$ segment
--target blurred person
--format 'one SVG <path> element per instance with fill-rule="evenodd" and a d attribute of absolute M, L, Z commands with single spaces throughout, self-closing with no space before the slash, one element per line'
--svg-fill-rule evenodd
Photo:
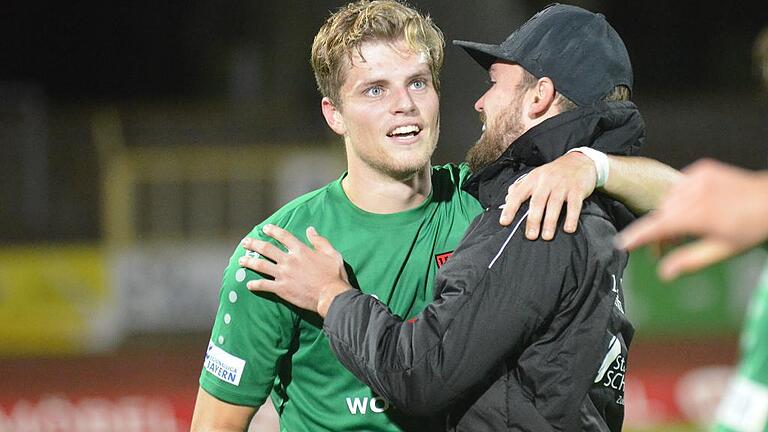
<path fill-rule="evenodd" d="M 768 171 L 750 171 L 711 160 L 701 160 L 683 170 L 683 177 L 662 201 L 658 209 L 629 226 L 617 236 L 617 246 L 631 250 L 646 244 L 674 241 L 686 236 L 695 236 L 696 240 L 672 250 L 659 261 L 659 274 L 664 279 L 673 279 L 684 273 L 695 271 L 759 245 L 765 245 L 768 238 Z M 752 299 L 741 342 L 742 357 L 739 364 L 737 375 L 729 387 L 717 413 L 717 431 L 752 432 L 768 431 L 768 313 L 765 308 L 768 303 L 768 270 L 766 270 Z"/>
<path fill-rule="evenodd" d="M 684 273 L 693 272 L 731 257 L 768 240 L 768 171 L 751 171 L 735 167 L 714 160 L 704 159 L 696 162 L 684 170 L 681 179 L 671 189 L 661 202 L 658 209 L 635 222 L 620 233 L 616 239 L 617 246 L 631 250 L 647 244 L 675 241 L 687 236 L 698 237 L 695 241 L 677 247 L 669 252 L 660 260 L 658 268 L 660 277 L 666 280 L 674 279 Z"/>
<path fill-rule="evenodd" d="M 277 295 L 303 309 L 316 312 L 325 319 L 323 326 L 334 353 L 350 371 L 400 410 L 418 416 L 441 415 L 444 430 L 496 431 L 501 430 L 569 430 L 620 431 L 624 412 L 624 375 L 633 328 L 624 314 L 621 280 L 628 254 L 612 247 L 613 235 L 633 217 L 617 200 L 599 192 L 585 199 L 576 232 L 567 236 L 561 227 L 550 240 L 527 240 L 521 227 L 530 214 L 529 202 L 522 203 L 508 227 L 498 224 L 510 183 L 523 182 L 537 167 L 562 156 L 570 149 L 584 146 L 632 155 L 644 138 L 644 126 L 638 110 L 629 100 L 633 78 L 628 54 L 621 38 L 602 16 L 577 7 L 555 4 L 540 11 L 499 45 L 455 41 L 489 72 L 491 87 L 474 105 L 486 124 L 482 136 L 468 152 L 468 162 L 474 173 L 464 186 L 486 209 L 474 219 L 463 240 L 435 276 L 435 301 L 419 314 L 404 313 L 386 294 L 393 286 L 389 280 L 361 280 L 357 254 L 320 229 L 306 228 L 306 236 L 313 247 L 275 224 L 264 225 L 262 231 L 283 246 L 260 239 L 246 238 L 243 243 L 252 253 L 239 258 L 239 264 L 271 278 L 256 278 L 246 283 L 249 289 Z M 373 244 L 378 256 L 391 265 L 389 273 L 403 274 L 402 262 L 382 244 Z M 423 280 L 395 279 L 397 293 L 424 289 Z"/>
<path fill-rule="evenodd" d="M 717 161 L 705 159 L 694 163 L 683 171 L 684 175 L 662 200 L 658 210 L 635 222 L 617 236 L 616 245 L 632 250 L 643 245 L 676 241 L 686 236 L 693 236 L 695 240 L 672 250 L 661 259 L 658 266 L 662 279 L 673 279 L 684 273 L 693 272 L 759 245 L 766 247 L 768 239 L 768 170 L 751 171 L 731 166 Z M 715 430 L 719 432 L 768 432 L 768 310 L 768 265 L 766 265 L 757 289 L 752 298 L 741 340 L 741 357 L 736 375 L 729 387 L 717 411 Z M 754 46 L 754 58 L 764 88 L 768 90 L 768 27 L 759 34 Z"/>

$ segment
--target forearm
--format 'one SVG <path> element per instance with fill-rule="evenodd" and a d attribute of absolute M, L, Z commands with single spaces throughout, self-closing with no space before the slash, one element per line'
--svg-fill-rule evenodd
<path fill-rule="evenodd" d="M 355 291 L 338 296 L 331 305 L 324 327 L 332 349 L 340 362 L 358 378 L 399 409 L 410 414 L 429 415 L 448 405 L 455 395 L 447 388 L 438 368 L 432 367 L 430 352 L 434 352 L 439 346 L 442 335 L 439 324 L 425 325 L 420 315 L 416 322 L 422 321 L 418 332 L 412 323 L 406 323 L 389 312 L 385 306 L 371 297 Z"/>
<path fill-rule="evenodd" d="M 317 303 L 317 312 L 322 318 L 326 318 L 330 306 L 335 298 L 339 295 L 353 289 L 346 281 L 339 280 L 335 283 L 328 285 L 319 291 Z"/>
<path fill-rule="evenodd" d="M 652 159 L 641 157 L 633 157 L 608 155 L 610 171 L 606 184 L 599 190 L 611 196 L 625 204 L 628 208 L 637 214 L 645 213 L 656 208 L 669 190 L 679 179 L 681 175 L 679 171 L 662 163 Z"/>
<path fill-rule="evenodd" d="M 440 298 L 415 317 L 405 321 L 391 314 L 384 305 L 371 297 L 357 292 L 343 293 L 333 301 L 323 325 L 332 349 L 341 363 L 360 379 L 402 411 L 424 416 L 440 411 L 483 382 L 502 359 L 519 351 L 533 332 L 543 310 L 552 310 L 557 296 L 541 296 L 541 289 L 537 288 L 534 302 L 523 291 L 533 295 L 533 290 L 526 290 L 510 279 L 508 274 L 489 270 L 486 263 L 492 260 L 496 252 L 488 243 L 479 241 L 465 249 L 458 249 L 452 258 L 456 266 L 441 273 Z M 502 254 L 498 268 L 505 268 L 522 256 L 516 254 Z M 517 252 L 521 242 L 530 243 L 520 234 L 518 239 L 510 241 L 509 250 Z M 546 263 L 544 254 L 526 251 L 528 259 Z M 556 285 L 538 279 L 535 287 Z M 507 237 L 501 234 L 495 243 L 499 244 Z M 487 224 L 496 223 L 491 218 Z"/>

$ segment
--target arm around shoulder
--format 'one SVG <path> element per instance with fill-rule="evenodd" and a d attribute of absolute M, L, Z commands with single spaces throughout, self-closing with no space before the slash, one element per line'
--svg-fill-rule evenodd
<path fill-rule="evenodd" d="M 251 420 L 259 407 L 242 406 L 231 404 L 217 399 L 211 395 L 202 388 L 199 388 L 192 419 L 191 432 L 243 432 L 247 430 Z"/>
<path fill-rule="evenodd" d="M 681 176 L 680 172 L 671 167 L 653 159 L 642 157 L 608 155 L 610 173 L 605 184 L 601 190 L 620 201 L 635 213 L 645 213 L 656 208 L 671 187 L 675 185 Z"/>

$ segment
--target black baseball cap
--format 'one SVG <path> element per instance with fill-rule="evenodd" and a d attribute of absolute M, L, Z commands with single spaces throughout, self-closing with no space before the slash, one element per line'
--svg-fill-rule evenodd
<path fill-rule="evenodd" d="M 455 40 L 454 44 L 463 48 L 486 70 L 498 59 L 516 63 L 537 78 L 548 77 L 552 79 L 558 91 L 579 106 L 589 105 L 602 99 L 617 85 L 623 85 L 632 90 L 633 75 L 629 56 L 623 41 L 604 16 L 575 6 L 559 4 L 552 4 L 536 14 L 499 45 Z"/>

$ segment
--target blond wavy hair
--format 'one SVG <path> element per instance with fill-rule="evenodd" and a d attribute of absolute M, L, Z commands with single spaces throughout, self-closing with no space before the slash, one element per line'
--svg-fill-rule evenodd
<path fill-rule="evenodd" d="M 361 46 L 365 42 L 376 41 L 391 43 L 403 41 L 412 52 L 424 55 L 429 65 L 435 88 L 439 91 L 439 74 L 444 58 L 444 38 L 442 32 L 432 21 L 428 15 L 423 15 L 405 3 L 393 0 L 360 0 L 342 7 L 328 18 L 314 38 L 311 54 L 311 63 L 320 93 L 339 107 L 341 103 L 339 92 L 346 77 L 347 65 L 351 65 L 352 55 L 356 52 L 362 59 Z"/>

